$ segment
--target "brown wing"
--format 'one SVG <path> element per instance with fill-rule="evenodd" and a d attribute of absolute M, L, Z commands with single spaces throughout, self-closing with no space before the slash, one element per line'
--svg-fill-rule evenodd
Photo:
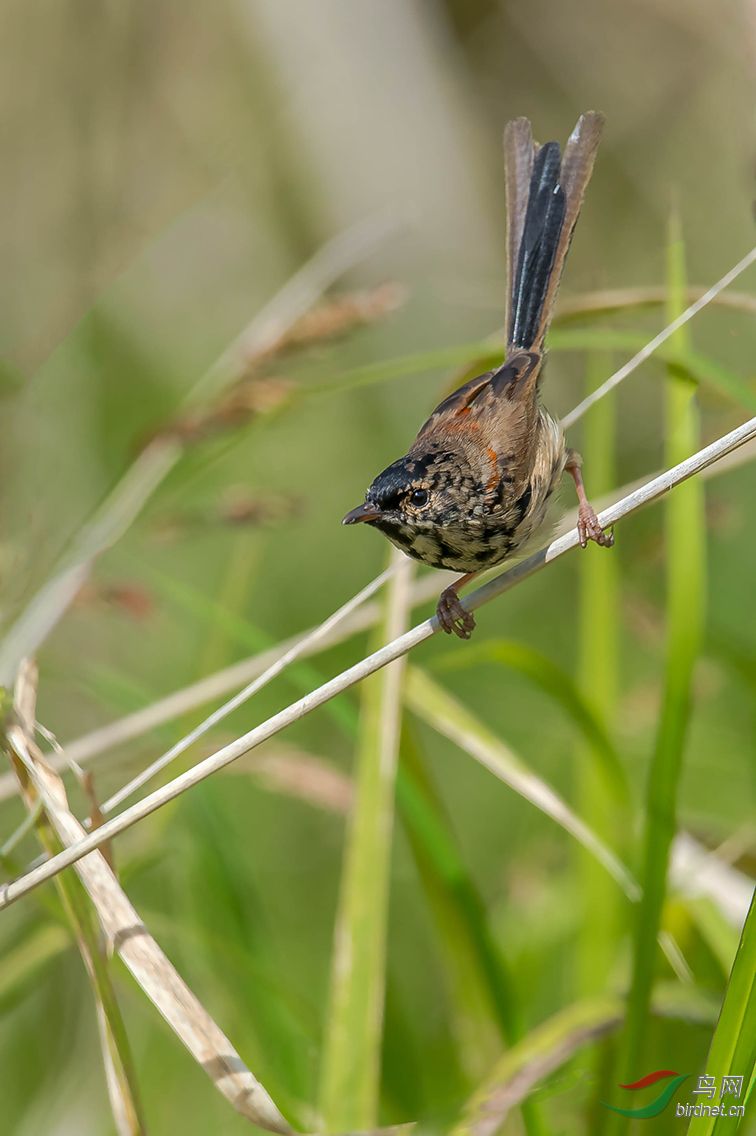
<path fill-rule="evenodd" d="M 468 422 L 472 426 L 493 401 L 504 403 L 518 401 L 523 391 L 532 387 L 540 369 L 541 357 L 535 353 L 521 352 L 510 359 L 502 366 L 470 380 L 451 394 L 438 405 L 418 432 L 417 440 L 424 438 L 429 433 L 449 427 L 461 428 Z M 495 421 L 496 413 L 495 409 L 491 416 L 491 422 Z"/>
<path fill-rule="evenodd" d="M 442 401 L 434 410 L 418 431 L 417 440 L 422 438 L 439 425 L 461 416 L 468 410 L 470 405 L 487 387 L 495 371 L 489 371 L 468 381 Z"/>

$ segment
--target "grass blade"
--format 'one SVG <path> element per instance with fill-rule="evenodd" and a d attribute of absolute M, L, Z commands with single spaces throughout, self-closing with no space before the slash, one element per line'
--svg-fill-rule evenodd
<path fill-rule="evenodd" d="M 0 684 L 10 684 L 22 657 L 34 654 L 72 602 L 88 575 L 94 558 L 118 540 L 134 521 L 152 495 L 180 459 L 185 448 L 176 434 L 157 435 L 143 450 L 76 535 L 55 572 L 36 593 L 0 641 Z M 191 407 L 224 389 L 248 368 L 251 359 L 269 349 L 320 296 L 326 287 L 376 247 L 389 231 L 388 220 L 374 217 L 337 235 L 303 265 L 250 323 L 190 391 L 184 402 Z"/>
<path fill-rule="evenodd" d="M 70 938 L 61 924 L 45 922 L 25 931 L 22 941 L 9 949 L 5 943 L 0 970 L 0 1013 L 6 1014 L 38 983 L 40 975 L 51 961 L 64 953 L 70 946 Z"/>
<path fill-rule="evenodd" d="M 406 726 L 402 733 L 401 763 L 397 772 L 397 803 L 438 932 L 438 940 L 445 959 L 455 1015 L 460 1062 L 477 1080 L 502 1040 L 512 1043 L 521 1035 L 513 990 L 487 921 L 484 904 L 466 867 L 454 837 L 451 823 L 425 772 L 421 754 Z M 271 638 L 226 606 L 182 584 L 179 589 L 160 578 L 156 582 L 166 600 L 170 599 L 195 620 L 217 623 L 239 646 L 262 649 L 272 645 Z M 360 719 L 351 701 L 342 699 L 326 704 L 336 722 L 352 739 L 357 737 Z M 295 688 L 305 693 L 324 680 L 316 668 L 301 661 L 294 663 L 286 675 Z M 538 1131 L 526 1116 L 526 1124 L 530 1132 Z"/>
<path fill-rule="evenodd" d="M 0 893 L 0 909 L 8 906 L 28 892 L 114 837 L 158 810 L 190 788 L 274 736 L 293 722 L 299 720 L 416 647 L 439 631 L 436 618 L 426 620 L 345 670 L 326 683 L 207 757 L 122 812 L 106 821 L 96 830 L 25 874 L 22 878 L 6 884 Z M 614 524 L 690 479 L 734 450 L 756 437 L 756 418 L 747 421 L 671 469 L 647 482 L 620 501 L 602 510 L 598 518 L 604 527 Z M 469 610 L 477 610 L 576 547 L 579 543 L 576 529 L 559 537 L 526 559 L 503 571 L 465 597 L 464 604 Z M 633 890 L 632 882 L 628 877 L 625 881 L 630 894 Z M 619 875 L 626 871 L 619 867 Z"/>
<path fill-rule="evenodd" d="M 416 353 L 381 363 L 370 363 L 308 388 L 307 396 L 331 395 L 425 373 L 445 367 L 463 367 L 454 377 L 450 387 L 501 363 L 504 347 L 487 341 L 473 341 L 450 348 Z M 669 340 L 654 353 L 663 364 L 688 375 L 691 380 L 711 390 L 752 414 L 756 412 L 756 395 L 749 382 L 734 374 L 717 361 L 684 345 Z M 550 338 L 550 350 L 555 353 L 614 352 L 624 351 L 641 352 L 648 345 L 646 336 L 638 332 L 598 328 L 575 328 L 552 331 Z M 587 400 L 564 417 L 565 428 L 571 425 L 588 409 Z M 593 400 L 593 392 L 587 397 Z"/>
<path fill-rule="evenodd" d="M 667 613 L 667 633 L 664 690 L 656 741 L 646 791 L 646 818 L 643 842 L 642 901 L 636 916 L 633 957 L 633 974 L 617 1080 L 626 1082 L 636 1076 L 643 1059 L 652 989 L 657 957 L 657 937 L 660 929 L 666 889 L 671 844 L 675 834 L 678 785 L 691 706 L 691 682 L 702 639 L 705 602 L 705 535 L 703 486 L 695 480 L 687 482 L 665 505 Z M 666 407 L 666 458 L 671 462 L 696 448 L 699 441 L 699 418 L 695 390 L 687 376 L 670 367 Z M 668 259 L 671 319 L 680 311 L 685 284 L 684 250 L 676 221 L 671 222 Z M 676 337 L 686 337 L 686 331 L 679 330 Z"/>
<path fill-rule="evenodd" d="M 552 819 L 589 851 L 620 886 L 629 898 L 635 898 L 638 888 L 629 872 L 611 849 L 590 830 L 549 785 L 536 775 L 502 742 L 482 723 L 445 690 L 437 686 L 425 673 L 413 668 L 408 668 L 405 695 L 409 707 L 432 727 L 454 742 L 546 815 Z"/>
<path fill-rule="evenodd" d="M 616 548 L 611 555 L 590 555 L 581 566 L 579 589 L 579 683 L 581 692 L 604 731 L 616 719 L 619 677 L 619 552 Z M 616 945 L 624 912 L 613 889 L 592 858 L 579 851 L 577 859 L 578 889 L 582 899 L 584 916 L 576 949 L 576 984 L 581 996 L 604 994 L 616 961 Z M 595 740 L 588 737 L 576 747 L 576 812 L 605 840 L 612 840 L 615 834 L 629 831 L 628 799 L 607 792 L 606 780 L 599 775 Z M 586 420 L 584 450 L 587 455 L 591 494 L 598 495 L 610 491 L 616 476 L 616 406 L 611 400 L 603 400 Z M 601 374 L 611 373 L 611 358 L 601 353 L 590 355 L 586 378 L 587 392 L 597 387 Z M 616 763 L 622 768 L 612 746 Z"/>
<path fill-rule="evenodd" d="M 538 1026 L 502 1057 L 486 1080 L 467 1104 L 461 1120 L 453 1130 L 452 1136 L 492 1136 L 501 1129 L 512 1109 L 548 1075 L 566 1064 L 578 1051 L 594 1044 L 618 1028 L 622 1021 L 623 1007 L 621 998 L 604 996 L 584 999 L 561 1011 Z M 655 996 L 654 1011 L 662 1016 L 689 1021 L 711 1021 L 711 1011 L 708 1003 L 693 992 L 686 992 L 681 999 L 677 990 L 660 989 Z M 561 1127 L 554 1126 L 553 1132 L 562 1131 Z"/>
<path fill-rule="evenodd" d="M 582 693 L 568 672 L 555 664 L 548 656 L 526 644 L 511 640 L 490 640 L 471 645 L 463 652 L 445 655 L 434 665 L 434 669 L 442 671 L 478 666 L 483 662 L 492 662 L 512 668 L 529 679 L 558 704 L 573 722 L 590 747 L 589 751 L 596 764 L 596 773 L 610 796 L 618 803 L 628 800 L 627 778 L 605 724 L 609 719 L 599 717 L 594 708 L 593 700 Z M 599 558 L 591 557 L 591 562 Z"/>
<path fill-rule="evenodd" d="M 398 803 L 407 828 L 409 840 L 442 934 L 440 943 L 447 957 L 449 972 L 458 995 L 457 1004 L 459 1021 L 469 1020 L 471 1028 L 471 1050 L 463 1059 L 477 1067 L 485 1050 L 485 1036 L 494 1023 L 501 1039 L 511 1044 L 522 1032 L 511 981 L 495 944 L 482 899 L 467 871 L 443 805 L 428 776 L 418 746 L 409 727 L 405 726 L 402 745 L 402 777 L 397 786 Z M 476 1006 L 486 1008 L 477 1019 L 474 1012 Z"/>
<path fill-rule="evenodd" d="M 444 955 L 454 1011 L 460 1060 L 467 1073 L 481 1075 L 493 1027 L 509 1046 L 520 1040 L 523 1030 L 517 993 L 492 932 L 483 900 L 468 872 L 456 842 L 450 821 L 426 774 L 420 752 L 409 729 L 406 725 L 403 732 L 401 774 L 397 783 L 397 800 L 433 915 L 439 930 L 439 945 Z M 533 1102 L 522 1102 L 523 1123 L 528 1136 L 536 1136 L 545 1131 Z"/>
<path fill-rule="evenodd" d="M 325 1131 L 338 1131 L 373 1127 L 377 1121 L 385 982 L 385 963 L 389 876 L 391 858 L 395 776 L 400 733 L 403 660 L 398 660 L 363 684 L 354 805 L 348 826 L 332 963 L 330 1007 L 326 1024 L 320 1082 L 319 1107 Z M 404 631 L 410 607 L 411 563 L 392 549 L 395 571 L 386 594 L 385 620 L 378 630 L 380 642 L 389 641 Z"/>
<path fill-rule="evenodd" d="M 732 1093 L 721 1100 L 726 1105 L 744 1103 L 750 1088 L 756 1059 L 756 896 L 754 896 L 744 928 L 705 1066 L 706 1073 L 715 1077 L 718 1087 L 723 1076 L 742 1076 L 742 1095 L 736 1098 Z M 689 1136 L 722 1136 L 736 1131 L 739 1126 L 736 1118 L 724 1117 L 693 1117 L 688 1130 Z"/>
<path fill-rule="evenodd" d="M 113 947 L 151 1002 L 217 1088 L 238 1112 L 262 1128 L 288 1135 L 292 1130 L 260 1082 L 254 1077 L 232 1045 L 169 962 L 127 898 L 101 851 L 77 864 L 76 872 L 94 909 L 107 942 Z M 47 763 L 33 740 L 36 676 L 29 664 L 24 664 L 17 683 L 14 710 L 6 722 L 2 742 L 18 771 L 22 786 L 31 785 L 43 804 L 46 821 L 64 846 L 81 839 L 85 830 L 70 810 L 62 782 Z M 132 1125 L 123 1131 L 142 1132 L 133 1093 L 126 1095 L 125 1080 L 133 1087 L 126 1038 L 111 988 L 100 943 L 90 957 L 108 1028 L 108 1086 L 118 1083 L 121 1094 L 118 1103 Z M 91 918 L 90 910 L 76 880 L 62 879 L 63 899 L 73 898 L 78 925 Z"/>
<path fill-rule="evenodd" d="M 566 1062 L 578 1050 L 595 1042 L 617 1028 L 622 1018 L 622 1006 L 620 998 L 605 998 L 583 1001 L 561 1012 L 539 1026 L 503 1056 L 466 1106 L 462 1119 L 454 1129 L 452 1136 L 490 1136 L 499 1131 L 513 1108 L 545 1077 Z"/>
<path fill-rule="evenodd" d="M 145 1130 L 129 1042 L 102 942 L 83 888 L 78 879 L 65 872 L 55 882 L 62 907 L 74 937 L 92 989 L 108 1094 L 118 1136 L 142 1136 Z M 34 755 L 33 742 L 25 738 L 23 722 L 33 722 L 36 697 L 36 672 L 25 666 L 17 686 L 14 706 L 0 740 L 18 780 L 19 790 L 28 810 L 36 815 L 35 826 L 42 846 L 48 854 L 55 854 L 62 846 L 57 836 L 53 809 L 36 777 L 37 768 L 44 775 L 41 754 Z"/>

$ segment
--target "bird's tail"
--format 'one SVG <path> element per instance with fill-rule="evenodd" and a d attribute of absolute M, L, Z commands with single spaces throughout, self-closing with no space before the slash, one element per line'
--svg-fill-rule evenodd
<path fill-rule="evenodd" d="M 604 120 L 598 112 L 588 112 L 581 116 L 561 155 L 559 143 L 549 142 L 540 146 L 533 141 L 531 126 L 527 119 L 521 118 L 509 123 L 504 134 L 507 205 L 507 246 L 509 297 L 507 320 L 508 354 L 518 349 L 540 351 L 550 322 L 560 278 L 595 160 Z"/>

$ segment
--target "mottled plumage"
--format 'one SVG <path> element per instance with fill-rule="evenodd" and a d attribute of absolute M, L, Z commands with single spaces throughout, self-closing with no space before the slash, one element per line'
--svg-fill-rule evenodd
<path fill-rule="evenodd" d="M 460 605 L 457 589 L 475 573 L 504 561 L 529 541 L 543 521 L 549 500 L 566 468 L 574 477 L 580 502 L 578 526 L 583 547 L 589 538 L 608 546 L 612 536 L 603 532 L 583 492 L 579 455 L 566 449 L 561 429 L 540 403 L 538 389 L 543 366 L 543 347 L 565 258 L 593 165 L 603 123 L 602 117 L 591 111 L 581 117 L 562 154 L 554 141 L 539 147 L 533 142 L 530 124 L 523 118 L 509 124 L 505 132 L 508 272 L 507 351 L 503 366 L 470 380 L 442 402 L 423 425 L 408 453 L 378 475 L 366 493 L 365 503 L 345 516 L 344 523 L 367 522 L 380 530 L 405 553 L 429 565 L 465 573 L 464 578 L 442 593 L 437 612 L 443 629 L 468 638 L 474 626 L 473 616 Z"/>

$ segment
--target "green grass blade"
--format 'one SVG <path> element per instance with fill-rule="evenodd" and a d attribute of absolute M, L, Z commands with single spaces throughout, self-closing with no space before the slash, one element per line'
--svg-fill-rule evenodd
<path fill-rule="evenodd" d="M 477 1050 L 485 1057 L 484 1031 L 510 1041 L 520 1034 L 512 1013 L 512 992 L 501 957 L 495 948 L 481 898 L 459 852 L 451 823 L 425 773 L 421 755 L 409 732 L 403 731 L 402 758 L 397 774 L 397 803 L 439 933 L 452 984 L 461 993 L 457 1003 L 462 1018 L 471 1019 L 473 1004 L 481 1006 L 481 1015 L 473 1024 L 477 1034 Z M 155 574 L 155 586 L 163 598 L 194 619 L 218 624 L 238 646 L 260 651 L 274 645 L 273 639 L 225 604 L 185 585 Z M 324 708 L 351 739 L 357 738 L 360 717 L 351 699 L 347 696 L 333 701 Z M 300 660 L 289 668 L 284 677 L 301 693 L 323 683 L 323 673 L 311 664 Z M 584 714 L 586 731 L 601 730 L 586 707 Z M 108 693 L 113 697 L 121 692 L 111 684 Z M 462 1061 L 470 1060 L 475 1055 L 462 1053 Z"/>
<path fill-rule="evenodd" d="M 442 657 L 433 665 L 435 670 L 443 671 L 466 668 L 488 662 L 510 667 L 526 677 L 557 703 L 573 722 L 590 748 L 589 752 L 596 765 L 596 774 L 611 797 L 619 804 L 628 800 L 628 786 L 625 772 L 605 724 L 610 718 L 597 715 L 594 707 L 595 699 L 583 694 L 568 672 L 553 662 L 548 656 L 526 644 L 511 640 L 489 640 L 481 643 L 470 644 L 464 653 L 451 653 Z M 601 556 L 600 561 L 604 562 L 609 558 Z M 600 559 L 592 556 L 591 561 Z"/>
<path fill-rule="evenodd" d="M 667 500 L 665 513 L 667 620 L 664 690 L 655 746 L 647 786 L 642 871 L 643 896 L 636 918 L 633 955 L 633 975 L 628 1004 L 626 1029 L 620 1051 L 617 1081 L 626 1081 L 638 1075 L 644 1058 L 650 1001 L 657 960 L 657 941 L 665 898 L 670 849 L 675 832 L 678 788 L 690 711 L 693 672 L 702 641 L 705 603 L 705 532 L 703 487 L 698 479 L 691 479 Z M 699 417 L 695 389 L 686 376 L 671 366 L 667 390 L 665 462 L 671 465 L 693 452 L 699 447 Z M 671 320 L 681 311 L 685 285 L 684 248 L 675 222 L 671 226 L 668 256 L 670 303 L 668 315 Z M 683 328 L 674 338 L 686 348 L 687 331 Z"/>
<path fill-rule="evenodd" d="M 48 964 L 70 948 L 70 938 L 62 925 L 47 921 L 25 928 L 22 940 L 10 949 L 4 942 L 0 963 L 0 1013 L 6 1015 L 35 987 Z"/>
<path fill-rule="evenodd" d="M 604 734 L 608 733 L 607 724 L 616 720 L 618 702 L 620 613 L 619 608 L 619 548 L 608 554 L 588 554 L 580 566 L 579 599 L 579 689 Z M 591 857 L 578 849 L 576 867 L 583 916 L 576 948 L 575 971 L 577 989 L 582 996 L 605 994 L 617 961 L 617 940 L 621 936 L 624 907 L 618 903 L 618 894 Z M 586 734 L 576 747 L 576 811 L 604 840 L 611 841 L 617 833 L 629 832 L 628 799 L 607 792 L 606 779 L 601 777 L 597 761 L 606 749 L 596 750 L 596 739 Z M 616 402 L 603 399 L 585 419 L 583 448 L 587 481 L 592 498 L 610 491 L 616 483 Z M 595 388 L 612 369 L 612 358 L 601 352 L 590 355 L 586 376 L 586 393 Z M 612 745 L 611 752 L 619 768 L 623 769 Z"/>
<path fill-rule="evenodd" d="M 417 744 L 410 730 L 405 726 L 402 744 L 402 778 L 397 787 L 397 799 L 419 869 L 427 884 L 430 899 L 438 914 L 439 925 L 447 929 L 441 944 L 450 959 L 450 970 L 457 971 L 460 1008 L 464 1016 L 470 1016 L 471 1008 L 484 1002 L 486 1009 L 474 1026 L 485 1033 L 492 1024 L 498 1029 L 501 1039 L 511 1043 L 521 1035 L 522 1030 L 511 981 L 493 939 L 482 898 L 467 871 L 443 805 L 429 779 Z M 446 950 L 453 945 L 457 948 L 453 951 Z"/>
<path fill-rule="evenodd" d="M 724 981 L 729 976 L 738 946 L 738 930 L 708 896 L 678 896 L 677 901 L 683 909 L 692 926 L 700 937 L 718 966 Z"/>
<path fill-rule="evenodd" d="M 756 895 L 751 904 L 729 980 L 722 1007 L 705 1064 L 705 1072 L 715 1077 L 718 1090 L 723 1076 L 743 1076 L 742 1093 L 737 1097 L 732 1094 L 723 1098 L 722 1103 L 728 1105 L 744 1103 L 753 1075 L 756 1058 Z M 734 1117 L 702 1117 L 693 1117 L 687 1131 L 690 1136 L 726 1136 L 742 1127 Z"/>
<path fill-rule="evenodd" d="M 483 1131 L 492 1133 L 500 1130 L 510 1112 L 526 1093 L 533 1090 L 540 1079 L 557 1069 L 582 1048 L 594 1043 L 615 1029 L 621 1021 L 622 1007 L 620 998 L 605 998 L 580 1002 L 559 1013 L 533 1030 L 501 1058 L 467 1104 L 460 1122 L 452 1129 L 452 1136 L 474 1136 Z M 495 1118 L 499 1123 L 490 1123 Z"/>
<path fill-rule="evenodd" d="M 99 932 L 89 910 L 89 902 L 83 887 L 72 872 L 68 880 L 62 873 L 59 889 L 90 980 L 96 1007 L 101 1046 L 109 1096 L 116 1126 L 120 1134 L 128 1133 L 134 1136 L 146 1132 L 139 1099 L 136 1076 L 128 1037 Z"/>
<path fill-rule="evenodd" d="M 405 689 L 407 704 L 417 715 L 472 756 L 537 808 L 552 819 L 590 852 L 629 897 L 635 898 L 637 887 L 629 872 L 610 847 L 596 836 L 545 781 L 536 775 L 490 730 L 443 688 L 439 687 L 423 672 L 415 668 L 408 668 Z"/>
<path fill-rule="evenodd" d="M 319 383 L 314 383 L 301 393 L 307 396 L 331 395 L 451 367 L 463 367 L 463 372 L 454 376 L 455 385 L 502 362 L 503 346 L 488 340 L 478 340 L 439 350 L 419 352 L 382 362 L 363 365 Z M 717 361 L 688 347 L 684 329 L 657 349 L 655 357 L 667 366 L 687 375 L 693 381 L 707 387 L 752 414 L 756 413 L 756 395 L 752 383 L 735 375 Z M 550 352 L 619 352 L 634 353 L 646 345 L 650 336 L 638 332 L 597 328 L 576 328 L 551 331 L 549 341 Z"/>
<path fill-rule="evenodd" d="M 332 961 L 330 1006 L 326 1023 L 320 1079 L 319 1108 L 325 1131 L 371 1128 L 376 1124 L 380 1081 L 380 1059 L 385 983 L 385 966 L 389 873 L 391 859 L 395 774 L 399 741 L 403 660 L 399 660 L 363 683 L 359 737 L 357 749 L 356 794 L 347 834 Z M 409 609 L 411 564 L 392 550 L 397 569 L 386 591 L 384 615 L 377 629 L 377 645 L 402 633 Z"/>
<path fill-rule="evenodd" d="M 419 748 L 406 724 L 403 732 L 401 756 L 401 775 L 397 782 L 397 802 L 439 934 L 439 947 L 443 954 L 454 1016 L 455 1031 L 461 1063 L 468 1074 L 480 1080 L 486 1063 L 490 1063 L 489 1052 L 495 1031 L 510 1046 L 522 1037 L 522 1021 L 517 993 L 491 929 L 482 898 L 467 870 L 455 840 L 451 823 L 427 775 Z M 523 1122 L 528 1136 L 538 1136 L 545 1131 L 533 1102 L 522 1103 Z"/>
<path fill-rule="evenodd" d="M 176 581 L 153 571 L 151 577 L 162 599 L 200 622 L 217 625 L 224 633 L 230 642 L 253 652 L 263 651 L 276 645 L 276 640 L 238 612 L 232 610 L 223 602 L 202 592 L 183 581 Z M 324 680 L 321 674 L 312 664 L 300 659 L 287 668 L 281 678 L 303 693 L 320 685 Z M 358 721 L 356 712 L 348 696 L 342 696 L 330 701 L 323 709 L 349 734 L 354 735 Z"/>
<path fill-rule="evenodd" d="M 452 1136 L 480 1136 L 500 1131 L 510 1112 L 524 1097 L 553 1072 L 563 1067 L 580 1050 L 595 1045 L 618 1028 L 622 1021 L 623 1005 L 620 997 L 603 996 L 583 999 L 560 1011 L 533 1029 L 504 1055 L 466 1105 L 459 1123 L 452 1129 Z M 712 1021 L 712 1013 L 710 1005 L 694 991 L 662 988 L 655 994 L 654 1011 L 662 1016 L 687 1022 Z M 567 1131 L 557 1122 L 552 1129 L 554 1133 Z"/>
<path fill-rule="evenodd" d="M 691 348 L 688 341 L 688 330 L 684 327 L 657 350 L 654 356 L 681 376 L 686 376 L 693 382 L 709 388 L 752 414 L 756 412 L 756 393 L 751 384 L 730 372 L 718 362 Z M 634 352 L 643 347 L 650 337 L 638 333 L 587 328 L 573 331 L 554 332 L 550 346 L 557 351 L 577 351 Z M 667 312 L 669 322 L 682 312 L 680 305 L 674 308 L 674 316 Z"/>
<path fill-rule="evenodd" d="M 449 983 L 461 1064 L 476 1076 L 481 1076 L 481 1063 L 493 1059 L 493 1046 L 504 1040 L 511 1044 L 521 1033 L 511 982 L 489 926 L 484 905 L 459 851 L 451 823 L 425 774 L 422 758 L 408 731 L 403 731 L 401 764 L 397 772 L 397 803 L 437 930 Z M 236 644 L 258 651 L 273 646 L 273 639 L 222 603 L 186 585 L 155 576 L 156 586 L 163 597 L 195 620 L 216 622 Z M 347 695 L 328 704 L 326 709 L 350 738 L 357 738 L 360 718 L 351 699 Z M 311 664 L 299 660 L 286 673 L 285 678 L 301 692 L 314 688 L 324 680 L 321 672 Z M 538 1132 L 537 1123 L 525 1108 L 525 1124 L 529 1133 Z M 590 712 L 586 710 L 585 729 L 592 730 Z"/>

